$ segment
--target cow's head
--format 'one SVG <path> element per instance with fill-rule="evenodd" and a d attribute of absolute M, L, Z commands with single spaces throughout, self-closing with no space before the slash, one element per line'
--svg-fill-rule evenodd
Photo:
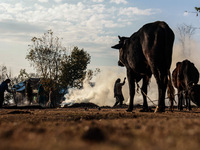
<path fill-rule="evenodd" d="M 111 47 L 111 48 L 118 49 L 119 49 L 119 58 L 118 65 L 120 66 L 124 66 L 125 65 L 125 61 L 126 57 L 125 58 L 126 54 L 126 48 L 127 50 L 126 45 L 128 43 L 129 39 L 128 37 L 122 37 L 118 36 L 119 38 L 119 43 Z"/>

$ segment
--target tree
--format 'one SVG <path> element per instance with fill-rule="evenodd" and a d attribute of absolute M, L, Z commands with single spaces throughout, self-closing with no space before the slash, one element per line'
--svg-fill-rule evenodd
<path fill-rule="evenodd" d="M 87 81 L 90 82 L 93 78 L 93 77 L 97 76 L 97 73 L 98 75 L 101 71 L 100 68 L 95 68 L 95 70 L 94 71 L 90 69 L 87 71 Z"/>
<path fill-rule="evenodd" d="M 52 30 L 48 30 L 48 32 L 44 34 L 41 38 L 33 37 L 31 41 L 32 41 L 32 45 L 29 45 L 29 52 L 26 58 L 37 71 L 38 75 L 42 78 L 41 83 L 43 86 L 46 92 L 49 92 L 49 88 L 52 87 L 57 91 L 58 94 L 59 88 L 57 85 L 59 80 L 58 78 L 60 75 L 62 61 L 65 60 L 66 56 L 66 48 L 62 46 L 61 41 L 58 37 L 54 37 L 53 32 Z"/>
<path fill-rule="evenodd" d="M 180 42 L 182 46 L 183 50 L 185 56 L 189 56 L 188 55 L 190 56 L 190 44 L 192 35 L 194 35 L 196 28 L 195 28 L 191 25 L 181 24 L 183 25 L 179 25 L 177 28 L 178 34 L 178 39 Z"/>
<path fill-rule="evenodd" d="M 60 72 L 61 61 L 62 62 L 66 56 L 66 48 L 62 46 L 59 38 L 53 36 L 53 32 L 52 30 L 48 30 L 48 32 L 44 34 L 41 38 L 33 37 L 31 41 L 32 41 L 32 45 L 29 45 L 29 52 L 26 58 L 29 62 L 30 60 L 31 65 L 35 67 L 38 73 L 45 79 L 51 79 L 55 81 L 57 80 Z"/>
<path fill-rule="evenodd" d="M 60 88 L 74 87 L 78 87 L 78 88 L 82 87 L 82 83 L 85 78 L 86 74 L 87 64 L 91 63 L 90 62 L 90 56 L 87 52 L 82 49 L 77 48 L 79 47 L 74 47 L 70 55 L 66 55 L 66 48 L 62 46 L 59 38 L 57 37 L 54 38 L 53 33 L 50 29 L 48 32 L 44 34 L 41 38 L 33 37 L 31 41 L 32 41 L 32 43 L 29 47 L 29 52 L 26 58 L 37 71 L 39 75 L 40 75 L 42 79 L 41 83 L 42 83 L 45 89 L 45 91 L 48 91 L 50 86 L 51 87 L 55 88 L 58 90 L 56 91 L 59 95 Z"/>
<path fill-rule="evenodd" d="M 90 56 L 84 49 L 79 49 L 78 47 L 74 47 L 74 48 L 69 56 L 67 56 L 65 62 L 63 62 L 61 70 L 62 73 L 60 77 L 60 82 L 64 88 L 73 87 L 82 88 L 83 84 L 83 80 L 84 80 L 86 76 L 86 72 L 87 66 L 90 62 L 91 57 Z"/>
<path fill-rule="evenodd" d="M 21 69 L 17 79 L 19 81 L 17 82 L 22 82 L 28 79 L 29 78 L 29 74 L 27 73 L 25 69 Z"/>
<path fill-rule="evenodd" d="M 0 66 L 0 73 L 1 71 L 0 76 L 0 82 L 4 81 L 7 77 L 7 67 L 5 65 L 1 65 L 3 66 Z"/>
<path fill-rule="evenodd" d="M 197 12 L 196 11 L 196 16 L 198 16 L 198 14 L 200 11 L 200 7 L 195 7 L 195 9 Z"/>

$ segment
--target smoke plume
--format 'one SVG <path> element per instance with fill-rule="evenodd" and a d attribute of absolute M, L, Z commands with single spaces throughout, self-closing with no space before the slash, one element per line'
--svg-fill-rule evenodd
<path fill-rule="evenodd" d="M 105 68 L 101 69 L 101 72 L 97 75 L 93 81 L 95 85 L 96 86 L 92 87 L 86 82 L 84 82 L 84 86 L 83 89 L 69 89 L 69 93 L 65 95 L 66 100 L 62 103 L 62 106 L 71 104 L 85 102 L 85 103 L 89 102 L 94 103 L 100 106 L 113 106 L 115 102 L 114 93 L 114 84 L 117 78 L 121 78 L 121 83 L 126 76 L 126 70 L 125 68 L 117 67 L 108 67 L 110 68 Z M 194 63 L 198 70 L 200 69 L 200 62 L 199 53 L 200 55 L 199 47 L 199 43 L 194 40 L 189 40 L 191 41 L 186 41 L 184 51 L 190 51 L 187 53 L 183 52 L 183 49 L 180 43 L 175 43 L 173 50 L 173 55 L 172 59 L 171 72 L 175 69 L 176 64 L 178 61 L 182 61 L 185 59 L 187 59 Z M 148 103 L 149 105 L 153 105 L 152 100 L 157 106 L 158 93 L 158 89 L 155 80 L 154 76 L 152 76 L 151 81 L 148 87 L 148 96 L 150 100 L 148 98 Z M 128 104 L 129 100 L 129 98 L 128 81 L 126 79 L 126 84 L 124 85 L 122 89 L 125 100 L 124 103 Z M 140 90 L 138 94 L 137 91 L 134 100 L 134 104 L 142 104 L 143 102 L 141 93 Z M 166 105 L 169 105 L 168 99 L 166 99 Z M 142 82 L 140 81 L 139 85 L 141 86 Z"/>

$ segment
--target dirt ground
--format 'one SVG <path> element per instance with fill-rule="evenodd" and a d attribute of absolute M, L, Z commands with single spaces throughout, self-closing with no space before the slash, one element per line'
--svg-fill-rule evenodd
<path fill-rule="evenodd" d="M 83 149 L 92 150 L 118 150 L 122 149 L 124 150 L 129 149 L 152 150 L 173 150 L 177 149 L 186 150 L 200 150 L 200 108 L 195 108 L 189 113 L 186 109 L 182 112 L 175 110 L 174 112 L 166 111 L 165 113 L 141 112 L 137 108 L 132 112 L 126 112 L 126 108 L 103 108 L 99 109 L 95 108 L 69 108 L 47 109 L 32 109 L 0 109 L 0 150 L 40 150 L 38 149 L 46 150 L 74 150 L 78 149 L 85 150 Z"/>

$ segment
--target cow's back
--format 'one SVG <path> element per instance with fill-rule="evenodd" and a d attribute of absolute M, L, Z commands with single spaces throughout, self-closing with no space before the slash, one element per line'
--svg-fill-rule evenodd
<path fill-rule="evenodd" d="M 199 73 L 197 69 L 194 65 L 193 63 L 186 59 L 187 60 L 181 61 L 183 62 L 178 62 L 176 65 L 176 67 L 173 72 L 172 75 L 172 80 L 175 87 L 179 89 L 185 89 L 189 88 L 193 84 L 197 84 L 199 80 Z"/>
<path fill-rule="evenodd" d="M 199 80 L 199 73 L 197 69 L 194 65 L 193 63 L 188 60 L 184 60 L 181 64 L 180 69 L 180 74 L 181 74 L 183 79 L 184 79 L 185 84 L 189 85 L 190 83 L 190 85 L 195 84 L 197 84 Z"/>
<path fill-rule="evenodd" d="M 167 72 L 170 68 L 172 59 L 172 51 L 174 39 L 174 34 L 173 32 L 165 22 L 158 21 L 156 22 L 147 24 L 142 27 L 138 32 L 138 36 L 140 37 L 140 41 L 143 53 L 147 61 L 151 68 L 151 69 L 153 73 L 153 69 L 157 69 L 162 70 L 167 74 Z"/>

